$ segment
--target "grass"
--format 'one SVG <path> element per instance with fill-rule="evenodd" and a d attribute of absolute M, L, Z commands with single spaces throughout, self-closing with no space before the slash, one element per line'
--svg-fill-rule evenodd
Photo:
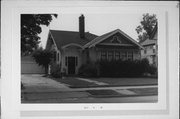
<path fill-rule="evenodd" d="M 124 86 L 133 86 L 150 85 L 157 85 L 158 83 L 158 82 L 157 78 L 86 78 L 88 79 L 96 81 L 101 82 L 108 84 L 109 85 L 98 85 L 92 82 L 89 82 L 76 79 L 78 78 L 72 77 L 67 77 L 63 79 L 57 78 L 51 78 L 61 83 L 66 84 L 71 88 L 83 88 L 100 87 L 107 87 Z"/>
<path fill-rule="evenodd" d="M 94 97 L 122 97 L 137 96 L 145 96 L 154 95 L 158 95 L 158 89 L 156 88 L 143 88 L 135 89 L 137 88 L 133 88 L 131 89 L 127 89 L 130 91 L 134 92 L 135 94 L 130 95 L 122 94 L 119 92 L 117 92 L 113 90 L 89 90 L 85 91 L 87 92 L 93 96 Z"/>

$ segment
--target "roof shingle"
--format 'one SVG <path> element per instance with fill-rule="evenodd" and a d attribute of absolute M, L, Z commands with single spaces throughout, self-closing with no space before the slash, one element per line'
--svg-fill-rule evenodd
<path fill-rule="evenodd" d="M 54 30 L 50 30 L 50 34 L 51 34 L 54 40 L 55 41 L 58 48 L 59 49 L 61 49 L 61 47 L 67 45 L 71 43 L 73 43 L 83 46 L 89 42 L 97 37 L 97 35 L 87 32 L 85 32 L 85 38 L 81 39 L 83 38 L 80 38 L 80 36 L 79 32 L 75 31 L 66 31 Z"/>

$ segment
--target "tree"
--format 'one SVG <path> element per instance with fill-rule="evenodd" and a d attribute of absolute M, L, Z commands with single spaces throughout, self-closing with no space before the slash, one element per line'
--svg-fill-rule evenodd
<path fill-rule="evenodd" d="M 37 50 L 38 45 L 40 42 L 40 37 L 37 35 L 40 34 L 42 32 L 41 25 L 45 25 L 48 26 L 52 20 L 52 18 L 53 16 L 57 18 L 57 14 L 22 14 L 21 17 L 21 55 L 24 55 L 32 53 L 36 48 Z"/>
<path fill-rule="evenodd" d="M 141 21 L 139 26 L 137 26 L 136 31 L 138 34 L 138 38 L 139 42 L 143 41 L 148 38 L 149 38 L 153 30 L 157 23 L 157 19 L 155 14 L 150 15 L 149 13 L 145 13 L 147 14 L 143 14 L 143 18 L 142 21 Z"/>
<path fill-rule="evenodd" d="M 43 66 L 45 69 L 45 74 L 48 74 L 48 67 L 51 62 L 51 61 L 53 57 L 53 56 L 52 52 L 48 51 L 49 50 L 44 50 L 41 48 L 40 48 L 36 50 L 32 53 L 32 56 L 36 62 L 39 66 Z"/>

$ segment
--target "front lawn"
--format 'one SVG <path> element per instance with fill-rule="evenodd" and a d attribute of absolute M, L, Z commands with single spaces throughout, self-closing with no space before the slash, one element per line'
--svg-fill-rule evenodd
<path fill-rule="evenodd" d="M 65 84 L 71 88 L 84 88 L 99 87 L 103 87 L 124 86 L 139 86 L 152 85 L 156 85 L 158 84 L 158 80 L 155 78 L 85 78 L 87 79 L 95 81 L 102 82 L 107 84 L 109 85 L 99 85 L 95 83 L 91 82 L 83 81 L 84 80 L 79 80 L 75 77 L 67 77 L 63 79 L 59 78 L 51 78 L 61 83 Z"/>
<path fill-rule="evenodd" d="M 147 96 L 154 95 L 158 95 L 158 88 L 132 88 L 127 90 L 134 92 L 134 94 L 126 95 L 128 94 L 122 94 L 121 92 L 117 92 L 113 90 L 108 89 L 106 90 L 89 90 L 85 91 L 87 92 L 93 96 L 94 97 L 121 97 L 136 96 Z"/>

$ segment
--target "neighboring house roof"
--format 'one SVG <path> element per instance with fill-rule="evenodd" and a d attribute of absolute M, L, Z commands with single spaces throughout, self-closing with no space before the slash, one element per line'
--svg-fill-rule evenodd
<path fill-rule="evenodd" d="M 153 45 L 156 43 L 156 40 L 152 40 L 148 39 L 140 43 L 142 46 Z"/>
<path fill-rule="evenodd" d="M 57 48 L 60 49 L 64 46 L 65 46 L 69 44 L 76 44 L 82 46 L 83 46 L 89 42 L 97 37 L 98 36 L 88 32 L 85 32 L 85 38 L 80 38 L 79 32 L 73 31 L 66 31 L 54 30 L 50 30 L 50 33 L 53 39 L 56 44 Z"/>
<path fill-rule="evenodd" d="M 90 47 L 94 46 L 99 43 L 111 36 L 117 33 L 119 33 L 126 37 L 128 40 L 129 38 L 129 42 L 130 41 L 141 48 L 144 49 L 140 44 L 129 36 L 119 29 L 115 29 L 117 30 L 112 31 L 98 37 L 97 37 L 93 40 L 88 43 L 84 46 L 86 48 L 87 47 L 91 48 Z"/>
<path fill-rule="evenodd" d="M 156 44 L 157 40 L 157 32 L 158 28 L 157 27 L 157 23 L 153 30 L 149 38 L 139 43 L 144 46 L 150 45 L 152 45 Z"/>
<path fill-rule="evenodd" d="M 157 24 L 156 24 L 149 38 L 150 38 L 151 41 L 155 36 L 157 33 L 158 28 Z"/>

